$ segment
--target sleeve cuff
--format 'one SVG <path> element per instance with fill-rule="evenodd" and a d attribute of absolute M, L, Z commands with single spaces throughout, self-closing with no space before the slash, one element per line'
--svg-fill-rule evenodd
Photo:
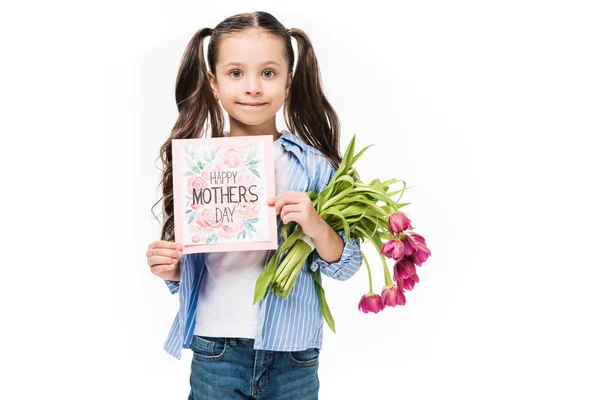
<path fill-rule="evenodd" d="M 339 261 L 332 263 L 328 263 L 319 257 L 317 252 L 313 262 L 310 266 L 311 271 L 317 271 L 319 268 L 325 275 L 335 279 L 342 280 L 348 279 L 358 271 L 362 262 L 362 257 L 360 251 L 360 246 L 357 239 L 352 237 L 348 239 L 343 230 L 337 232 L 342 238 L 344 242 L 344 246 L 342 254 Z"/>
<path fill-rule="evenodd" d="M 171 293 L 172 294 L 174 294 L 178 292 L 179 290 L 179 282 L 177 281 L 164 280 L 167 286 Z"/>

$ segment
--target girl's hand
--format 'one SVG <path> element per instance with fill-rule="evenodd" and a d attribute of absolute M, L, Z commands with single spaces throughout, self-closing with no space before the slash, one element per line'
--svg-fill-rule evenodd
<path fill-rule="evenodd" d="M 149 245 L 147 253 L 147 261 L 153 274 L 165 280 L 180 281 L 180 269 L 178 263 L 182 255 L 182 249 L 181 245 L 170 241 L 164 241 L 154 241 Z"/>
<path fill-rule="evenodd" d="M 326 228 L 329 227 L 316 211 L 308 194 L 304 192 L 287 190 L 280 193 L 278 196 L 267 199 L 268 204 L 276 207 L 276 213 L 279 214 L 284 225 L 292 221 L 297 223 L 301 226 L 302 230 L 305 234 L 313 239 L 317 239 L 323 236 L 326 232 Z"/>

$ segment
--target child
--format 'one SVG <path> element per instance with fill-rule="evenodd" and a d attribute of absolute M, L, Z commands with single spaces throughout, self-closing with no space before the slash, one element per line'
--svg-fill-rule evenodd
<path fill-rule="evenodd" d="M 180 360 L 182 348 L 193 350 L 189 399 L 317 399 L 319 384 L 317 371 L 323 334 L 323 320 L 316 288 L 310 271 L 318 270 L 328 277 L 344 281 L 356 273 L 362 262 L 358 241 L 334 230 L 319 217 L 306 192 L 310 190 L 318 193 L 326 187 L 340 162 L 338 117 L 322 92 L 317 61 L 310 41 L 302 30 L 286 28 L 270 14 L 262 12 L 235 15 L 224 20 L 213 29 L 203 27 L 192 37 L 183 56 L 176 84 L 176 98 L 179 116 L 169 138 L 160 149 L 164 170 L 162 179 L 164 220 L 161 240 L 149 244 L 147 256 L 152 273 L 163 279 L 172 293 L 179 293 L 180 308 L 164 346 L 168 353 Z M 174 243 L 174 232 L 171 139 L 206 137 L 209 127 L 212 137 L 262 135 L 273 135 L 276 170 L 276 196 L 268 200 L 279 216 L 278 227 L 291 221 L 300 225 L 314 245 L 316 253 L 310 265 L 305 265 L 288 298 L 284 299 L 268 291 L 264 299 L 253 306 L 254 284 L 273 252 L 257 251 L 187 254 L 182 257 L 182 245 Z M 276 114 L 283 105 L 289 130 L 276 130 Z M 229 116 L 230 132 L 223 132 L 224 121 L 221 105 Z M 291 37 L 297 40 L 298 58 L 295 70 Z M 204 39 L 209 39 L 207 63 L 203 56 Z"/>

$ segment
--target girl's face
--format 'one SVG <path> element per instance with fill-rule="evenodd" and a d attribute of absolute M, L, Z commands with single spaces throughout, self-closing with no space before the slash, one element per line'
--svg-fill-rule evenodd
<path fill-rule="evenodd" d="M 247 134 L 270 134 L 275 133 L 275 117 L 277 112 L 281 108 L 288 93 L 292 77 L 285 55 L 284 39 L 258 29 L 248 29 L 241 32 L 227 35 L 222 38 L 219 47 L 215 73 L 209 73 L 209 78 L 214 94 L 219 97 L 223 107 L 229 115 L 231 126 L 231 135 L 237 135 L 239 130 L 245 130 Z"/>

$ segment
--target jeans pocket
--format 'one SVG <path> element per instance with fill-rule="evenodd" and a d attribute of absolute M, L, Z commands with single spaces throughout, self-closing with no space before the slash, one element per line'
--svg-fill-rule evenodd
<path fill-rule="evenodd" d="M 298 366 L 313 366 L 319 364 L 319 358 L 320 350 L 316 348 L 311 348 L 301 351 L 292 351 L 287 353 L 293 365 Z"/>
<path fill-rule="evenodd" d="M 228 345 L 223 338 L 202 337 L 200 336 L 194 335 L 192 344 L 193 356 L 194 360 L 211 361 L 215 361 L 223 358 L 227 351 Z"/>

